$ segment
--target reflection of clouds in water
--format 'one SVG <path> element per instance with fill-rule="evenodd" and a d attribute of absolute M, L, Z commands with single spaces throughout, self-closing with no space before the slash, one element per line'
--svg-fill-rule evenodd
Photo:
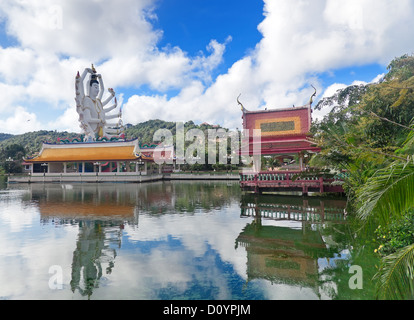
<path fill-rule="evenodd" d="M 96 234 L 103 242 L 96 246 L 104 250 L 94 259 L 102 265 L 102 276 L 97 280 L 98 286 L 93 289 L 92 299 L 171 299 L 175 298 L 214 299 L 242 299 L 246 298 L 273 299 L 316 299 L 316 293 L 309 288 L 273 282 L 256 278 L 247 283 L 248 256 L 246 247 L 236 245 L 236 241 L 247 225 L 253 224 L 254 218 L 240 217 L 240 199 L 223 186 L 225 190 L 200 190 L 189 185 L 194 199 L 185 194 L 185 185 L 154 185 L 129 185 L 111 186 L 75 185 L 71 188 L 56 188 L 52 186 L 45 191 L 39 186 L 30 186 L 34 201 L 23 201 L 24 193 L 11 196 L 0 216 L 0 283 L 7 285 L 0 288 L 0 298 L 85 299 L 77 288 L 73 294 L 70 285 L 73 269 L 74 253 L 80 242 L 81 233 L 85 235 L 82 240 L 88 243 L 96 238 L 87 236 L 83 223 L 89 220 L 94 223 L 101 218 L 105 220 Z M 132 209 L 129 215 L 115 217 L 112 212 L 96 216 L 82 217 L 67 215 L 66 211 L 74 210 L 70 205 L 95 203 L 105 206 L 116 203 L 119 213 L 120 208 Z M 63 269 L 64 290 L 50 290 L 47 283 L 52 275 L 48 273 L 50 265 L 60 265 Z M 281 227 L 298 231 L 302 228 L 300 222 L 262 219 L 262 227 Z M 191 211 L 176 210 L 176 201 L 179 197 L 185 205 L 190 197 Z M 105 256 L 106 249 L 116 249 L 116 256 Z M 200 205 L 211 196 L 210 210 Z M 66 213 L 62 217 L 54 218 L 55 210 Z M 67 206 L 58 210 L 63 196 Z M 110 273 L 106 273 L 106 266 L 114 264 Z M 162 211 L 152 211 L 161 205 Z M 155 203 L 147 199 L 147 195 L 151 196 Z M 92 245 L 87 251 L 94 252 Z M 47 205 L 47 216 L 44 211 Z"/>
<path fill-rule="evenodd" d="M 121 250 L 117 258 L 116 267 L 110 277 L 112 287 L 115 288 L 116 296 L 121 299 L 172 299 L 176 298 L 215 299 L 232 299 L 232 284 L 224 270 L 227 264 L 221 260 L 219 254 L 209 246 L 202 256 L 194 256 L 193 252 L 181 244 L 180 240 L 170 237 L 162 241 L 143 242 L 137 241 L 135 247 L 128 251 Z M 109 294 L 113 295 L 113 292 L 96 289 L 93 295 L 94 299 L 109 298 Z M 239 279 L 240 284 L 244 281 Z"/>
<path fill-rule="evenodd" d="M 9 232 L 19 232 L 30 226 L 38 219 L 39 213 L 35 205 L 22 201 L 22 197 L 24 197 L 26 193 L 24 191 L 16 190 L 12 192 L 1 192 L 0 197 L 0 206 L 1 210 L 0 221 L 0 225 L 5 225 L 9 228 Z M 15 201 L 16 197 L 20 201 Z"/>
<path fill-rule="evenodd" d="M 234 241 L 245 222 L 234 224 L 234 217 L 239 215 L 239 207 L 235 204 L 231 209 L 206 211 L 206 209 L 196 209 L 194 213 L 166 214 L 155 216 L 140 214 L 139 226 L 126 223 L 121 247 L 118 252 L 111 275 L 104 274 L 100 280 L 100 287 L 104 288 L 109 284 L 116 287 L 124 285 L 123 290 L 130 293 L 121 296 L 127 298 L 135 293 L 140 299 L 156 298 L 160 295 L 182 294 L 197 282 L 215 290 L 214 296 L 218 298 L 231 298 L 226 280 L 221 276 L 222 270 L 214 266 L 216 260 L 222 260 L 230 264 L 234 264 Z M 8 256 L 12 266 L 20 263 L 21 267 L 11 267 L 14 273 L 13 278 L 18 279 L 15 286 L 9 285 L 1 291 L 1 297 L 24 297 L 64 298 L 73 297 L 82 298 L 78 292 L 72 293 L 68 290 L 43 290 L 51 276 L 48 272 L 50 266 L 56 264 L 64 266 L 64 287 L 70 288 L 73 255 L 79 235 L 79 230 L 77 223 L 73 225 L 63 224 L 58 229 L 54 227 L 53 216 L 39 227 L 39 209 L 36 205 L 25 209 L 20 197 L 13 195 L 6 212 L 2 213 L 1 218 L 8 229 L 4 234 L 9 236 L 3 242 L 3 256 Z M 21 231 L 26 227 L 30 229 L 28 235 L 35 242 L 29 243 L 19 236 L 19 240 L 10 238 L 10 228 L 15 232 Z M 32 187 L 32 191 L 43 198 L 42 194 L 60 198 L 61 193 L 53 187 L 45 190 Z M 239 257 L 241 268 L 239 275 L 245 275 L 246 253 L 240 252 Z M 9 283 L 10 274 L 6 274 L 9 268 L 1 268 L 3 283 Z M 105 295 L 109 292 L 96 287 L 93 294 L 93 298 Z M 148 247 L 147 251 L 136 251 L 142 243 Z M 19 217 L 12 216 L 13 211 L 19 212 Z M 130 252 L 134 252 L 131 260 L 127 258 Z M 229 230 L 235 230 L 233 234 L 229 234 Z M 142 292 L 133 288 L 143 288 Z M 86 190 L 83 186 L 75 188 Z M 133 243 L 132 249 L 127 245 Z M 63 188 L 68 191 L 74 188 Z"/>
<path fill-rule="evenodd" d="M 128 242 L 135 242 L 136 249 L 141 246 L 153 246 L 153 248 L 144 248 L 145 255 L 134 251 L 132 263 L 136 265 L 132 270 L 126 270 L 116 269 L 113 275 L 118 281 L 128 283 L 127 274 L 134 273 L 133 279 L 137 287 L 149 287 L 154 288 L 153 295 L 158 290 L 158 295 L 181 295 L 192 286 L 203 283 L 207 287 L 214 288 L 214 299 L 228 299 L 232 297 L 228 279 L 223 278 L 223 271 L 218 267 L 217 263 L 230 265 L 234 272 L 240 277 L 240 281 L 246 281 L 246 254 L 243 249 L 235 250 L 235 239 L 247 222 L 235 219 L 239 214 L 239 207 L 235 205 L 214 214 L 195 213 L 191 215 L 166 214 L 156 218 L 146 215 L 140 215 L 139 228 L 125 227 L 124 234 Z M 123 248 L 119 256 L 124 257 Z M 116 278 L 119 276 L 125 278 L 124 280 Z M 155 295 L 148 298 L 157 298 Z"/>
<path fill-rule="evenodd" d="M 125 233 L 130 241 L 140 241 L 165 240 L 167 235 L 177 238 L 182 243 L 186 250 L 190 250 L 195 257 L 199 257 L 204 255 L 209 245 L 219 253 L 221 259 L 232 264 L 241 277 L 246 277 L 246 255 L 243 249 L 235 250 L 235 240 L 248 221 L 244 219 L 239 219 L 240 213 L 240 209 L 238 203 L 233 203 L 231 206 L 222 208 L 222 210 L 208 214 L 195 212 L 193 215 L 181 214 L 171 214 L 160 216 L 155 219 L 151 216 L 145 215 L 140 215 L 139 225 L 138 229 L 125 228 Z"/>
<path fill-rule="evenodd" d="M 19 240 L 12 238 L 1 237 L 0 268 L 0 297 L 18 299 L 60 299 L 58 298 L 70 299 L 72 295 L 69 290 L 49 290 L 48 283 L 50 278 L 49 269 L 52 265 L 58 265 L 62 267 L 63 275 L 63 287 L 68 286 L 70 279 L 72 257 L 74 246 L 78 232 L 76 227 L 66 226 L 66 229 L 48 228 L 48 237 L 39 238 L 29 234 L 19 233 Z M 7 252 L 4 252 L 3 248 L 8 248 Z"/>
<path fill-rule="evenodd" d="M 65 225 L 65 228 L 55 228 L 51 226 L 40 225 L 39 209 L 35 203 L 25 200 L 28 195 L 27 190 L 9 190 L 0 192 L 0 205 L 1 209 L 0 224 L 0 298 L 27 299 L 55 299 L 62 298 L 66 299 L 71 297 L 71 292 L 67 290 L 49 290 L 48 283 L 51 276 L 48 269 L 53 265 L 58 265 L 62 267 L 63 275 L 63 286 L 68 285 L 70 281 L 71 263 L 74 246 L 78 233 L 78 226 Z"/>
<path fill-rule="evenodd" d="M 260 286 L 262 287 L 265 297 L 265 299 L 272 300 L 318 300 L 319 298 L 314 291 L 310 288 L 295 286 L 284 284 L 280 284 L 272 283 L 268 281 L 264 280 L 254 280 L 260 282 Z"/>

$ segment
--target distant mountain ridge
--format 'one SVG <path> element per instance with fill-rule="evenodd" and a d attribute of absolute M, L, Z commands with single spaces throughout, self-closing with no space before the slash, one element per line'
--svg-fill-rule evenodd
<path fill-rule="evenodd" d="M 0 133 L 0 142 L 8 139 L 13 137 L 15 135 L 4 133 Z"/>

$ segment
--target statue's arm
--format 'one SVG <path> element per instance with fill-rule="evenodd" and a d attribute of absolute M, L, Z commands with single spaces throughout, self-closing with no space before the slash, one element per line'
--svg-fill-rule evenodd
<path fill-rule="evenodd" d="M 121 112 L 117 113 L 119 114 L 109 115 L 110 116 L 106 115 L 105 118 L 107 120 L 117 118 L 119 118 L 121 116 Z"/>
<path fill-rule="evenodd" d="M 112 107 L 104 108 L 104 112 L 107 113 L 111 111 L 117 107 L 117 106 L 115 103 L 114 105 L 110 106 Z"/>
<path fill-rule="evenodd" d="M 100 88 L 99 94 L 98 95 L 98 99 L 101 100 L 103 95 L 104 90 L 104 86 L 103 81 L 101 74 L 99 74 L 97 75 Z"/>
<path fill-rule="evenodd" d="M 115 104 L 107 108 L 105 108 L 103 109 L 105 113 L 107 113 L 111 111 L 117 107 L 117 100 L 115 97 Z"/>
<path fill-rule="evenodd" d="M 82 74 L 81 76 L 81 80 L 82 84 L 85 78 L 88 73 L 93 73 L 91 69 L 89 68 L 85 68 L 85 69 Z"/>
<path fill-rule="evenodd" d="M 93 118 L 89 118 L 88 122 L 90 123 L 94 123 L 98 124 L 102 122 L 102 120 L 101 119 Z"/>
<path fill-rule="evenodd" d="M 85 69 L 80 77 L 76 79 L 77 84 L 76 82 L 77 96 L 78 94 L 81 102 L 85 95 L 84 90 L 84 80 L 87 74 L 89 73 L 93 73 L 92 69 L 88 68 L 85 68 Z"/>
<path fill-rule="evenodd" d="M 102 102 L 102 105 L 105 106 L 115 95 L 115 93 L 113 89 L 111 88 L 108 89 L 108 90 L 110 94 L 110 95 L 106 100 Z"/>
<path fill-rule="evenodd" d="M 75 87 L 76 89 L 76 99 L 78 99 L 80 103 L 80 101 L 84 98 L 84 84 L 83 82 L 87 72 L 86 68 L 80 77 L 79 72 L 78 73 L 76 79 Z"/>

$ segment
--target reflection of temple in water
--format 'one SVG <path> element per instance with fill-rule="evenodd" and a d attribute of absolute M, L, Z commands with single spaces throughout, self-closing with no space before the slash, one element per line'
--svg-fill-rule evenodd
<path fill-rule="evenodd" d="M 253 221 L 246 226 L 236 240 L 236 246 L 245 247 L 247 254 L 247 271 L 248 281 L 256 279 L 265 279 L 275 283 L 282 283 L 290 285 L 311 288 L 319 297 L 318 280 L 318 258 L 331 258 L 332 254 L 319 228 L 314 226 L 326 223 L 344 223 L 345 201 L 339 200 L 320 200 L 316 198 L 305 198 L 281 196 L 255 196 L 247 195 L 242 197 L 241 206 L 241 217 L 245 218 L 252 217 Z"/>
<path fill-rule="evenodd" d="M 116 254 L 116 247 L 120 249 L 123 225 L 115 227 L 112 222 L 93 220 L 79 221 L 79 233 L 75 249 L 73 254 L 71 288 L 73 292 L 77 289 L 81 295 L 90 297 L 93 293 L 93 289 L 99 287 L 99 282 L 103 274 L 102 265 L 107 265 L 105 274 L 110 274 L 115 263 Z"/>
<path fill-rule="evenodd" d="M 134 228 L 138 225 L 139 214 L 162 214 L 191 213 L 200 208 L 215 208 L 231 203 L 234 195 L 238 195 L 238 185 L 208 182 L 202 185 L 195 183 L 187 183 L 184 188 L 180 182 L 156 182 L 149 184 L 72 184 L 29 184 L 30 198 L 38 206 L 43 224 L 72 225 L 78 227 L 78 233 L 72 259 L 71 290 L 89 298 L 93 293 L 94 289 L 100 286 L 105 280 L 105 275 L 110 274 L 115 267 L 117 253 L 121 247 L 124 225 Z"/>
<path fill-rule="evenodd" d="M 254 217 L 259 216 L 266 219 L 277 220 L 303 221 L 304 222 L 322 223 L 326 221 L 334 221 L 338 223 L 344 222 L 346 217 L 346 210 L 345 212 L 346 201 L 341 199 L 327 198 L 321 199 L 316 197 L 300 198 L 292 196 L 269 196 L 257 197 L 250 195 L 246 195 L 242 197 L 241 206 L 241 217 Z"/>
<path fill-rule="evenodd" d="M 117 186 L 116 188 L 111 184 L 79 184 L 57 185 L 37 184 L 31 184 L 31 198 L 38 202 L 42 220 L 47 221 L 53 220 L 56 223 L 70 223 L 74 219 L 78 221 L 86 219 L 101 220 L 111 220 L 118 219 L 132 224 L 136 224 L 138 220 L 138 213 L 136 207 L 136 200 L 138 196 L 137 190 L 123 190 Z"/>
<path fill-rule="evenodd" d="M 121 246 L 122 232 L 125 223 L 136 225 L 138 221 L 138 213 L 136 207 L 136 199 L 138 195 L 131 190 L 126 192 L 110 185 L 86 185 L 82 184 L 74 185 L 62 185 L 60 189 L 53 185 L 31 185 L 32 199 L 37 199 L 42 221 L 57 224 L 65 224 L 78 225 L 79 231 L 76 243 L 76 247 L 73 253 L 71 280 L 70 284 L 73 292 L 77 291 L 83 296 L 90 297 L 99 284 L 105 274 L 110 274 L 114 268 L 117 251 Z"/>

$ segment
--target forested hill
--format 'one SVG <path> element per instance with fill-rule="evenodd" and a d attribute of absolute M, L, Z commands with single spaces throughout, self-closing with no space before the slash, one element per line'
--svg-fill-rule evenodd
<path fill-rule="evenodd" d="M 10 134 L 0 133 L 0 142 L 13 137 L 14 136 Z"/>
<path fill-rule="evenodd" d="M 153 142 L 153 137 L 155 132 L 159 129 L 169 129 L 174 137 L 176 134 L 176 122 L 168 122 L 161 120 L 150 120 L 130 127 L 126 131 L 126 138 L 128 139 L 139 138 L 140 142 L 148 144 Z M 199 129 L 205 132 L 209 129 L 216 129 L 223 128 L 218 125 L 213 125 L 205 123 L 198 125 L 191 121 L 183 123 L 185 132 L 192 129 Z M 224 128 L 222 129 L 228 130 Z"/>
<path fill-rule="evenodd" d="M 72 139 L 80 136 L 80 133 L 39 130 L 41 131 L 30 132 L 19 135 L 15 135 L 0 133 L 0 150 L 3 150 L 9 146 L 14 145 L 18 145 L 23 146 L 26 152 L 26 156 L 39 151 L 43 142 L 49 142 L 56 143 L 59 138 L 62 139 L 67 138 Z M 154 133 L 159 129 L 167 129 L 171 130 L 172 134 L 175 135 L 176 126 L 176 122 L 169 122 L 156 119 L 158 120 L 150 120 L 134 125 L 127 125 L 128 128 L 125 131 L 126 139 L 128 140 L 138 138 L 141 143 L 152 144 Z M 219 126 L 205 123 L 197 126 L 193 121 L 189 121 L 183 124 L 186 131 L 190 129 L 197 128 L 203 130 L 215 128 L 219 128 Z"/>
<path fill-rule="evenodd" d="M 41 131 L 30 132 L 18 135 L 9 135 L 9 137 L 1 141 L 0 142 L 0 151 L 10 146 L 14 145 L 18 145 L 24 147 L 26 155 L 28 155 L 39 151 L 43 142 L 57 142 L 59 138 L 74 138 L 80 135 L 79 134 L 73 133 L 42 130 Z M 5 134 L 0 134 L 1 135 Z"/>

